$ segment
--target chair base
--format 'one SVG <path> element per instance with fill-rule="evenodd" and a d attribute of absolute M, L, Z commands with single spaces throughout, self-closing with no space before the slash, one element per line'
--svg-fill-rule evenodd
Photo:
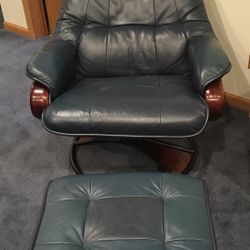
<path fill-rule="evenodd" d="M 118 143 L 127 145 L 134 148 L 143 153 L 157 163 L 158 168 L 160 172 L 180 173 L 187 174 L 191 170 L 194 165 L 196 161 L 198 152 L 196 144 L 194 139 L 187 139 L 190 145 L 189 147 L 176 145 L 161 140 L 155 139 L 117 139 L 104 139 L 89 137 L 75 137 L 73 141 L 70 151 L 70 162 L 72 167 L 76 174 L 80 175 L 84 174 L 84 168 L 80 166 L 77 157 L 77 148 L 80 146 L 96 143 Z"/>

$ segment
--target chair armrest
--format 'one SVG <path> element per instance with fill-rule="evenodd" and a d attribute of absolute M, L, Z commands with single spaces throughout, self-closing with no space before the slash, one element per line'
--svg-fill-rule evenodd
<path fill-rule="evenodd" d="M 40 49 L 34 54 L 28 63 L 26 68 L 26 72 L 29 77 L 34 80 L 40 83 L 45 85 L 48 89 L 52 100 L 62 93 L 66 88 L 70 86 L 74 80 L 75 76 L 75 57 L 76 51 L 75 46 L 71 43 L 67 41 L 60 39 L 51 39 Z"/>
<path fill-rule="evenodd" d="M 209 84 L 221 78 L 230 71 L 231 67 L 231 63 L 229 61 L 227 56 L 222 49 L 218 41 L 214 35 L 204 35 L 189 39 L 188 50 L 188 60 L 190 67 L 191 78 L 195 84 L 195 86 L 200 95 L 204 96 L 205 91 Z"/>
<path fill-rule="evenodd" d="M 31 88 L 30 95 L 30 106 L 33 116 L 40 119 L 42 115 L 44 108 L 45 110 L 50 103 L 50 94 L 48 88 L 38 82 L 34 81 Z"/>

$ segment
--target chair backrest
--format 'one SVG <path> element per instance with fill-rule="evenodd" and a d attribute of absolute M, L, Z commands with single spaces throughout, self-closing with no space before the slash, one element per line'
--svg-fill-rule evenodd
<path fill-rule="evenodd" d="M 168 74 L 184 74 L 188 72 L 188 65 L 186 59 L 186 50 L 188 39 L 195 35 L 199 35 L 200 30 L 206 29 L 209 33 L 211 28 L 208 22 L 203 0 L 64 0 L 60 20 L 59 18 L 57 32 L 64 32 L 64 36 L 73 36 L 78 47 L 77 59 L 78 57 L 78 73 L 83 76 L 117 76 L 155 74 L 161 75 Z M 65 33 L 66 27 L 73 30 L 74 35 Z"/>

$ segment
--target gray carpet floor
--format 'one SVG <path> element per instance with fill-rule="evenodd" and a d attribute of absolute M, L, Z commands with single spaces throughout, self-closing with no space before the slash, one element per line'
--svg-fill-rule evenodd
<path fill-rule="evenodd" d="M 29 249 L 33 239 L 35 230 L 38 223 L 43 195 L 49 180 L 62 176 L 74 174 L 69 166 L 68 150 L 71 143 L 71 138 L 56 136 L 45 131 L 38 120 L 32 117 L 29 107 L 29 93 L 31 82 L 25 75 L 25 64 L 33 52 L 45 42 L 47 38 L 34 41 L 0 30 L 0 250 L 24 250 Z M 217 121 L 210 122 L 204 132 L 196 138 L 200 152 L 198 162 L 190 175 L 199 176 L 206 180 L 209 190 L 213 217 L 219 250 L 250 250 L 250 121 L 246 113 L 232 108 L 227 108 L 225 115 Z M 145 170 L 154 168 L 154 163 L 138 152 L 125 146 L 117 146 L 107 145 L 94 145 L 86 148 L 81 160 L 85 162 L 86 166 L 91 166 L 90 171 L 96 171 L 101 164 L 112 170 L 118 166 L 124 166 L 123 171 L 131 171 L 140 169 Z"/>

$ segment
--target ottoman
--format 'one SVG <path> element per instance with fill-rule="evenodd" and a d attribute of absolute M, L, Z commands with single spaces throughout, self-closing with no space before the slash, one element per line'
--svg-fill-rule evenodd
<path fill-rule="evenodd" d="M 33 247 L 36 250 L 209 250 L 216 249 L 215 241 L 209 208 L 208 199 L 205 185 L 203 181 L 189 176 L 158 173 L 132 173 L 130 174 L 96 175 L 92 176 L 87 175 L 66 177 L 54 180 L 49 184 L 43 214 Z"/>

